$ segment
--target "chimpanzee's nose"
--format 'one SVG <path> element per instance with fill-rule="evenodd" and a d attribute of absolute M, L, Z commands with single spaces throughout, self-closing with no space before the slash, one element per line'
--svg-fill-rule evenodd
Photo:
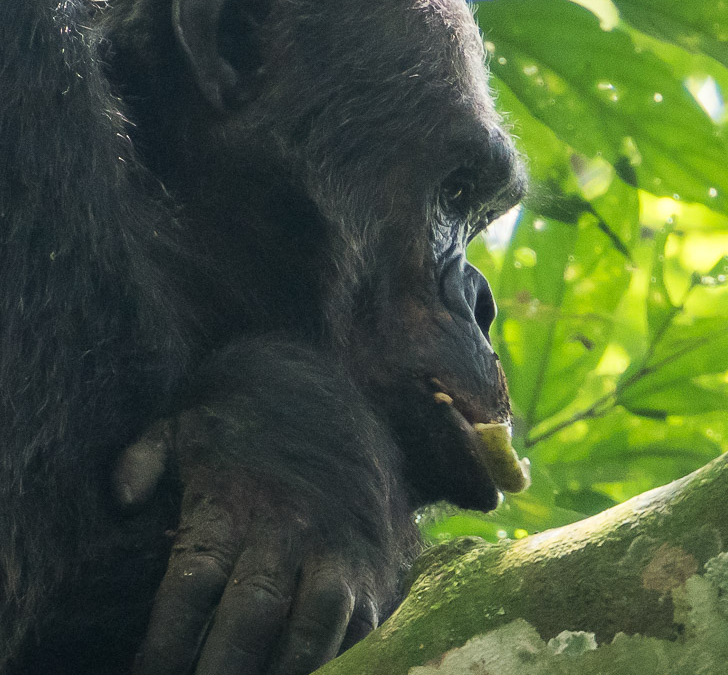
<path fill-rule="evenodd" d="M 472 265 L 468 264 L 466 270 L 466 274 L 472 278 L 473 296 L 472 307 L 475 320 L 484 336 L 489 340 L 489 329 L 496 317 L 497 313 L 497 307 L 489 284 L 486 278 L 476 269 Z"/>
<path fill-rule="evenodd" d="M 443 271 L 442 283 L 443 297 L 444 304 L 451 313 L 471 322 L 475 322 L 486 339 L 489 339 L 488 331 L 496 316 L 496 305 L 488 282 L 478 270 L 464 260 L 464 256 L 458 256 L 447 265 Z"/>

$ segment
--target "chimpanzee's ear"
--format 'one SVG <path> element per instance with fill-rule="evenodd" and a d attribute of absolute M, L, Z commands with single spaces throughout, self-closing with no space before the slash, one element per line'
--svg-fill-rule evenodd
<path fill-rule="evenodd" d="M 261 65 L 258 30 L 268 8 L 269 0 L 173 0 L 173 21 L 175 34 L 200 90 L 209 103 L 221 112 L 232 111 L 254 98 Z"/>

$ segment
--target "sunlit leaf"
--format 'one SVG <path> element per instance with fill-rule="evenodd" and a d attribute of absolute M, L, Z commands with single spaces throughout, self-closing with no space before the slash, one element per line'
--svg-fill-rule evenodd
<path fill-rule="evenodd" d="M 728 282 L 728 256 L 723 256 L 706 275 L 697 275 L 696 280 L 700 285 L 711 286 L 716 286 L 724 284 Z"/>
<path fill-rule="evenodd" d="M 677 44 L 687 50 L 708 55 L 728 66 L 728 3 L 724 0 L 692 0 L 688 3 L 684 0 L 612 0 L 619 10 L 622 18 L 646 33 Z"/>
<path fill-rule="evenodd" d="M 501 509 L 485 516 L 469 513 L 428 523 L 432 537 L 477 533 L 494 540 L 561 525 L 689 473 L 728 448 L 728 239 L 728 163 L 721 86 L 728 82 L 728 72 L 709 56 L 728 66 L 728 0 L 613 0 L 621 13 L 597 16 L 579 6 L 582 0 L 490 0 L 477 3 L 498 101 L 527 160 L 531 181 L 526 210 L 507 248 L 488 253 L 481 243 L 471 246 L 472 257 L 491 278 L 502 311 L 492 332 L 509 378 L 516 416 L 515 442 L 533 462 L 534 478 L 530 491 L 509 498 Z"/>
<path fill-rule="evenodd" d="M 620 385 L 620 391 L 617 402 L 637 414 L 658 415 L 693 415 L 718 410 L 728 409 L 728 381 L 724 387 L 707 388 L 695 380 L 706 374 L 728 372 L 728 320 L 714 319 L 695 320 L 691 325 L 677 324 L 671 325 L 653 349 L 641 371 L 626 373 Z"/>
<path fill-rule="evenodd" d="M 646 303 L 647 319 L 650 336 L 653 340 L 665 330 L 677 311 L 670 298 L 664 279 L 664 264 L 665 246 L 669 232 L 666 230 L 657 233 L 654 246 L 654 254 L 651 274 Z"/>
<path fill-rule="evenodd" d="M 620 501 L 684 475 L 702 466 L 721 452 L 720 444 L 685 424 L 668 424 L 660 420 L 635 417 L 622 408 L 617 408 L 605 417 L 581 423 L 554 436 L 529 451 L 535 465 L 547 467 L 551 484 L 556 492 L 556 504 L 567 505 L 558 495 L 595 491 Z"/>
<path fill-rule="evenodd" d="M 676 378 L 686 373 L 693 377 L 708 373 L 722 372 L 728 370 L 728 317 L 724 318 L 696 319 L 688 323 L 674 323 L 664 333 L 646 363 L 653 381 L 658 382 L 662 379 Z"/>
<path fill-rule="evenodd" d="M 581 386 L 584 375 L 596 366 L 607 345 L 613 322 L 612 312 L 627 287 L 629 276 L 623 255 L 614 249 L 609 238 L 600 231 L 593 215 L 572 224 L 527 215 L 519 225 L 504 262 L 499 291 L 500 318 L 496 328 L 501 356 L 509 376 L 511 394 L 518 412 L 524 417 L 529 427 L 554 414 L 572 400 Z"/>
<path fill-rule="evenodd" d="M 628 159 L 640 187 L 660 195 L 678 195 L 683 199 L 701 202 L 721 211 L 728 209 L 728 180 L 726 146 L 720 131 L 666 64 L 649 51 L 635 47 L 628 32 L 618 27 L 610 31 L 602 30 L 598 18 L 583 8 L 565 0 L 495 0 L 478 3 L 478 17 L 490 52 L 492 70 L 533 115 L 550 127 L 562 140 L 588 157 L 601 156 L 615 166 Z"/>
<path fill-rule="evenodd" d="M 616 501 L 605 495 L 589 488 L 575 490 L 565 490 L 557 495 L 556 500 L 556 504 L 560 507 L 590 515 L 602 511 L 615 505 Z"/>
<path fill-rule="evenodd" d="M 720 410 L 728 409 L 728 392 L 723 392 L 708 390 L 690 381 L 665 384 L 659 389 L 651 388 L 647 381 L 641 386 L 628 389 L 619 397 L 618 402 L 625 407 L 636 414 L 654 417 L 665 417 L 669 415 L 691 415 Z"/>

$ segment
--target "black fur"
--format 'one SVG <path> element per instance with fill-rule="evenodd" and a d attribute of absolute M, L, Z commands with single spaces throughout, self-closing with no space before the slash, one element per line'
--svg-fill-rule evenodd
<path fill-rule="evenodd" d="M 109 5 L 81 0 L 0 0 L 0 529 L 0 674 L 126 673 L 147 629 L 139 673 L 185 673 L 195 661 L 213 610 L 221 602 L 197 674 L 221 672 L 228 655 L 217 626 L 286 614 L 271 632 L 253 672 L 305 673 L 357 639 L 393 609 L 397 577 L 419 547 L 408 513 L 416 505 L 441 497 L 475 508 L 493 508 L 496 488 L 472 455 L 470 422 L 506 420 L 510 414 L 503 376 L 486 340 L 493 302 L 486 284 L 463 262 L 465 240 L 520 198 L 522 180 L 514 152 L 489 99 L 477 32 L 463 0 L 115 0 Z M 294 583 L 266 613 L 231 611 L 227 578 L 272 553 L 286 557 L 272 576 L 276 592 Z M 353 607 L 312 652 L 301 645 L 297 616 L 307 608 L 306 583 L 320 590 L 325 580 L 336 590 L 336 607 Z M 115 491 L 114 466 L 164 444 L 163 473 L 128 486 L 132 510 Z M 459 412 L 453 418 L 432 400 L 434 390 L 447 391 Z M 172 440 L 167 445 L 143 431 L 162 418 Z M 199 10 L 215 18 L 214 45 L 200 26 Z M 149 612 L 173 546 L 169 566 L 148 626 Z"/>
<path fill-rule="evenodd" d="M 0 485 L 0 542 L 1 569 L 0 670 L 6 670 L 23 645 L 34 642 L 40 624 L 65 620 L 65 607 L 56 595 L 61 584 L 86 586 L 97 572 L 88 569 L 105 534 L 118 519 L 102 493 L 114 455 L 168 404 L 192 358 L 192 327 L 173 272 L 184 255 L 162 191 L 135 160 L 120 107 L 94 58 L 97 36 L 81 27 L 87 16 L 76 3 L 29 2 L 2 2 L 0 82 L 0 417 L 1 480 Z"/>

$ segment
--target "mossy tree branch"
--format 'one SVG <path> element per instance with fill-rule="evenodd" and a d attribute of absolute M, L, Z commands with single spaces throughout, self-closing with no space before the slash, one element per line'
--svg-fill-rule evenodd
<path fill-rule="evenodd" d="M 703 572 L 704 564 L 728 548 L 728 456 L 721 456 L 693 474 L 572 525 L 493 545 L 471 537 L 431 548 L 417 563 L 406 600 L 389 621 L 349 652 L 317 671 L 317 675 L 405 675 L 412 667 L 426 664 L 475 637 L 524 618 L 545 641 L 566 630 L 592 632 L 599 643 L 609 642 L 619 633 L 636 634 L 673 642 L 682 636 L 686 628 L 676 616 L 675 605 L 688 578 Z"/>

